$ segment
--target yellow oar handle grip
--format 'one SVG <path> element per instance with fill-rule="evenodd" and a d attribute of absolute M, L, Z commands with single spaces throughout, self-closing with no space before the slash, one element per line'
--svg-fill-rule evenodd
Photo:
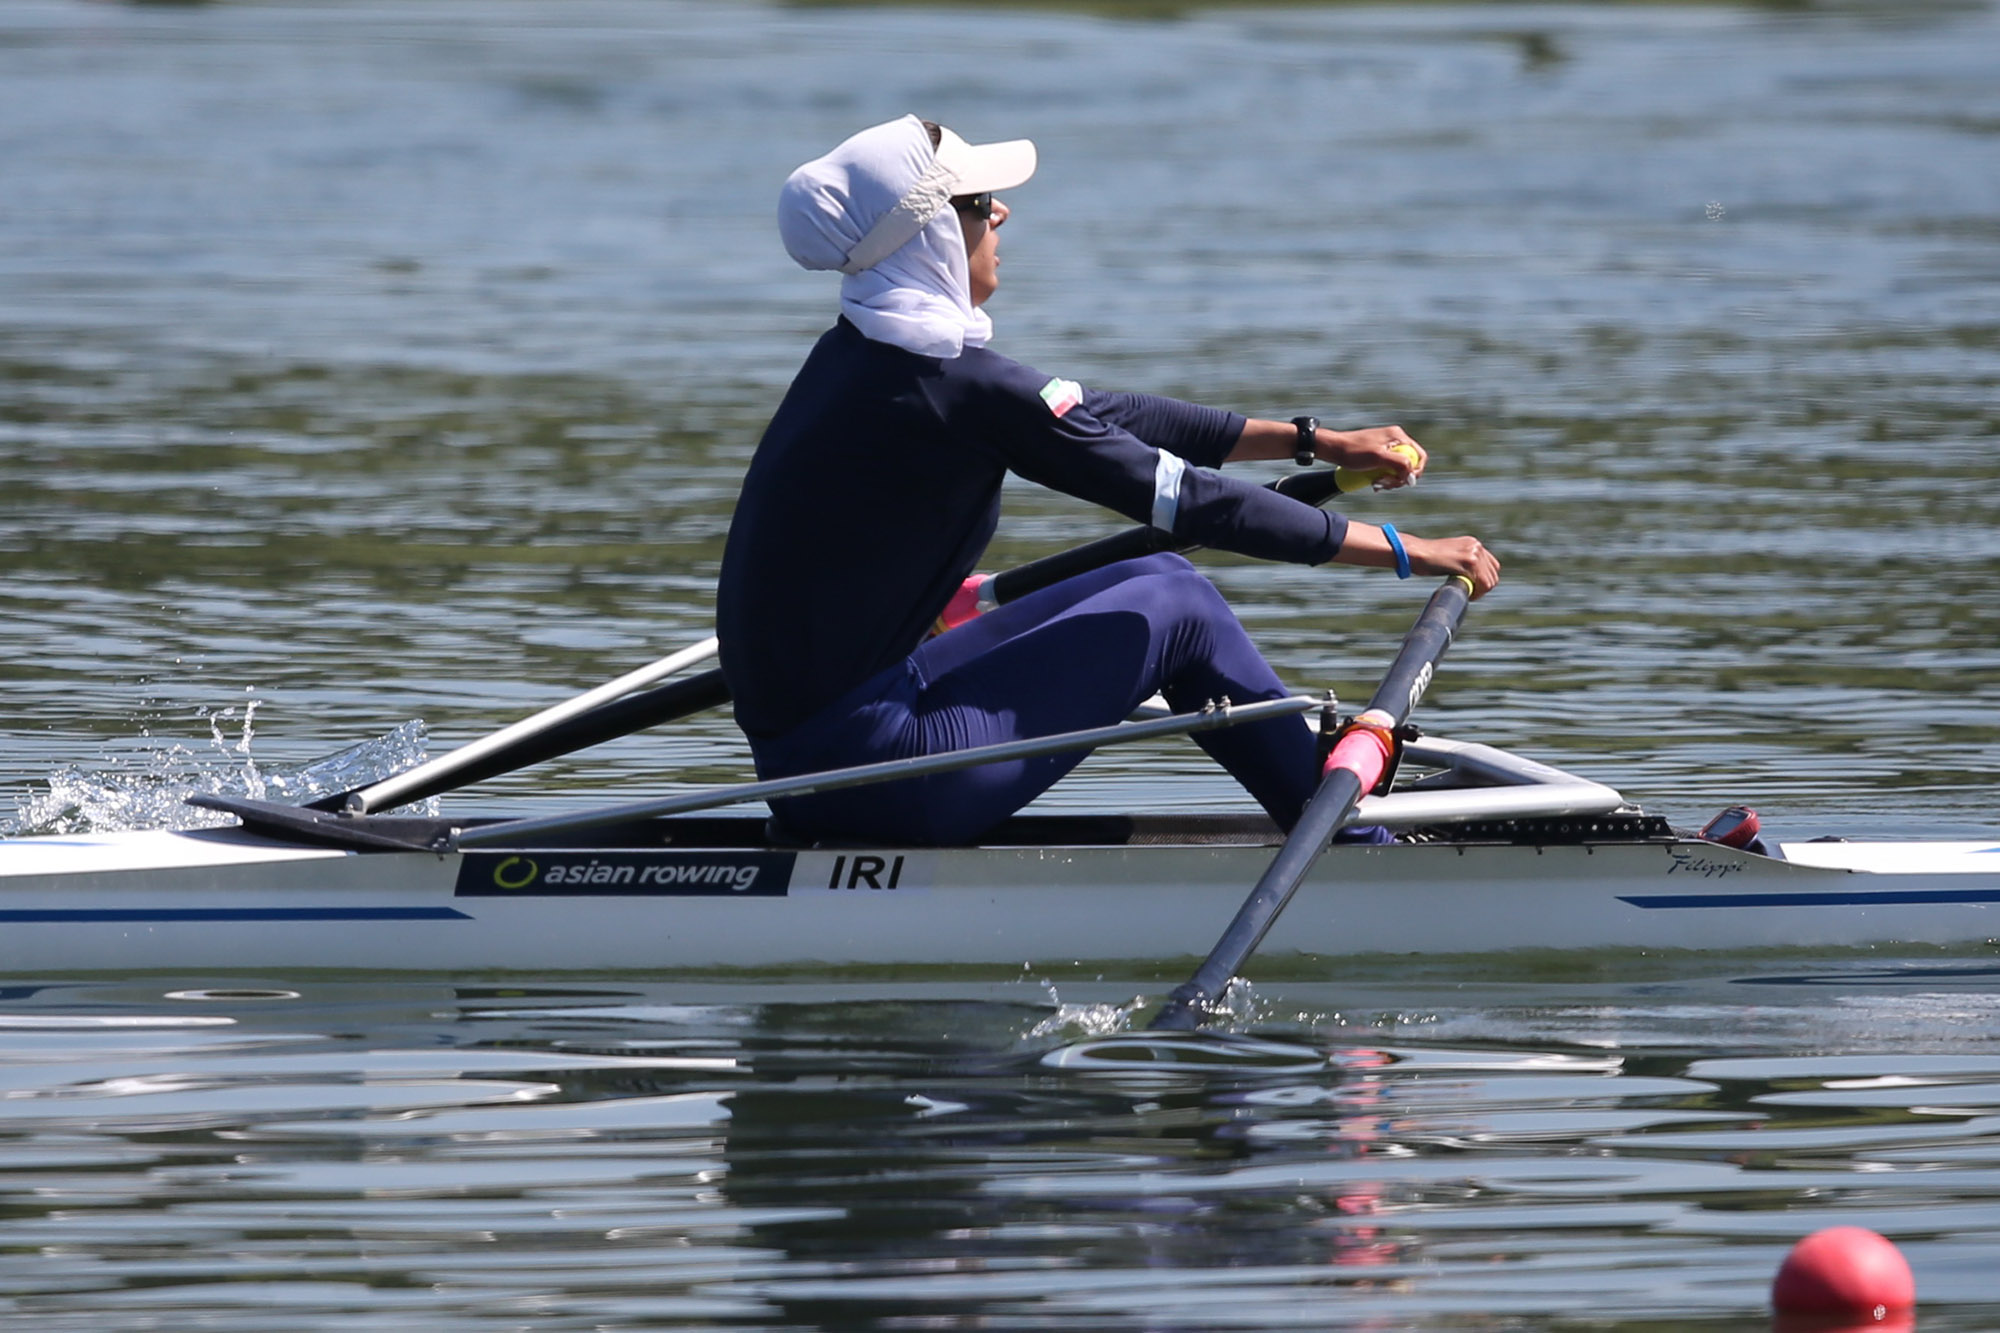
<path fill-rule="evenodd" d="M 1364 469 L 1336 468 L 1335 483 L 1340 494 L 1349 494 L 1372 487 L 1392 471 L 1387 468 Z M 1411 466 L 1416 466 L 1419 456 L 1413 447 L 1403 444 L 1392 445 L 1390 451 L 1406 459 Z"/>

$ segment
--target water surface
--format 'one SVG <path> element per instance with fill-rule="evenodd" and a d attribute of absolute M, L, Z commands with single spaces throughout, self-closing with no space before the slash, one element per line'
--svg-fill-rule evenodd
<path fill-rule="evenodd" d="M 190 787 L 251 787 L 420 719 L 439 749 L 705 636 L 733 489 L 778 395 L 831 312 L 832 281 L 790 268 L 769 225 L 776 182 L 852 129 L 915 109 L 977 138 L 1035 137 L 1044 166 L 1010 201 L 997 346 L 1051 373 L 1285 416 L 1407 424 L 1435 455 L 1422 487 L 1352 506 L 1420 533 L 1476 532 L 1504 555 L 1508 581 L 1474 610 L 1420 717 L 1582 772 L 1685 824 L 1742 800 L 1785 836 L 2000 831 L 2000 538 L 1989 493 L 2000 408 L 2000 17 L 1989 4 L 1188 8 L 1174 20 L 980 6 L 843 7 L 523 0 L 131 6 L 20 0 L 0 12 L 0 803 L 12 831 L 174 821 Z M 1 1302 L 34 1328 L 1754 1328 L 1783 1247 L 1820 1224 L 1860 1221 L 1898 1239 L 1918 1270 L 1925 1331 L 1992 1327 L 1999 1071 L 1989 951 L 1945 955 L 1373 962 L 1258 972 L 1232 1027 L 1300 1050 L 1203 1070 L 1046 1067 L 1040 1056 L 1155 1004 L 1188 960 L 1146 960 L 1122 976 L 933 974 L 844 978 L 10 977 L 0 999 Z M 1379 574 L 1203 560 L 1288 679 L 1363 698 L 1426 591 Z M 743 747 L 719 713 L 446 798 L 451 808 L 538 811 L 742 776 Z M 1242 807 L 1191 746 L 1165 744 L 1095 758 L 1046 800 L 1058 808 Z M 1025 486 L 1010 492 L 995 569 L 1121 525 Z"/>
<path fill-rule="evenodd" d="M 1132 996 L 1100 983 L 988 982 L 769 983 L 320 981 L 221 988 L 144 982 L 13 989 L 0 1004 L 8 1061 L 0 1182 L 10 1193 L 8 1310 L 39 1328 L 548 1328 L 1704 1328 L 1759 1329 L 1771 1274 L 1794 1238 L 1825 1225 L 1864 1224 L 1896 1237 L 1918 1274 L 1926 1331 L 1992 1327 L 1991 1257 L 2000 1238 L 1999 1073 L 1991 967 L 1848 966 L 1810 973 L 1756 964 L 1728 979 L 1651 968 L 1642 985 L 1505 970 L 1473 984 L 1358 965 L 1337 982 L 1279 986 L 1244 1008 L 1260 1039 L 1245 1048 L 1098 1046 L 1092 1059 L 1051 1066 L 1044 1056 L 1104 1028 Z"/>

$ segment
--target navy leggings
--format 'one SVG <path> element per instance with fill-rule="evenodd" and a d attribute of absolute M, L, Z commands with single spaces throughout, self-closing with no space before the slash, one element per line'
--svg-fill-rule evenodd
<path fill-rule="evenodd" d="M 753 743 L 759 773 L 770 778 L 941 752 L 1117 723 L 1157 691 L 1179 713 L 1224 696 L 1240 704 L 1288 694 L 1213 585 L 1178 555 L 1162 554 L 1107 566 L 1021 598 L 925 642 L 904 661 L 884 670 L 782 737 Z M 1058 781 L 1085 756 L 1076 752 L 775 801 L 772 807 L 786 830 L 803 837 L 939 845 L 972 842 Z M 1282 828 L 1290 829 L 1315 786 L 1315 742 L 1304 718 L 1291 716 L 1199 734 L 1195 740 L 1242 784 Z"/>

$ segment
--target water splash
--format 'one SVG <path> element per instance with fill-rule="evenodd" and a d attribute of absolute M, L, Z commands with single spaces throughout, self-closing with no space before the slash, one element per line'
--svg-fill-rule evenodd
<path fill-rule="evenodd" d="M 1221 995 L 1204 1008 L 1209 1027 L 1242 1034 L 1266 1017 L 1266 1007 L 1252 984 L 1241 977 L 1232 977 Z"/>
<path fill-rule="evenodd" d="M 271 790 L 279 794 L 270 798 L 302 803 L 385 779 L 423 763 L 427 756 L 427 732 L 422 719 L 412 719 L 382 735 L 320 758 L 290 774 L 277 775 L 268 780 Z M 440 799 L 434 796 L 404 807 L 402 813 L 438 814 Z"/>
<path fill-rule="evenodd" d="M 1088 1004 L 1064 1003 L 1054 982 L 1044 978 L 1041 982 L 1053 1011 L 1022 1035 L 1024 1044 L 1050 1039 L 1068 1042 L 1105 1037 L 1133 1031 L 1135 1016 L 1152 1006 L 1153 1002 L 1141 994 L 1121 1004 L 1104 1003 Z M 1269 1017 L 1252 984 L 1241 978 L 1232 978 L 1222 996 L 1202 1009 L 1207 1028 L 1228 1033 L 1247 1033 L 1258 1022 Z"/>
<path fill-rule="evenodd" d="M 1093 1004 L 1063 1003 L 1053 983 L 1044 981 L 1044 985 L 1054 1008 L 1051 1014 L 1034 1025 L 1023 1037 L 1023 1041 L 1035 1043 L 1052 1038 L 1066 1042 L 1106 1036 L 1129 1030 L 1134 1015 L 1148 1003 L 1142 994 L 1122 1004 L 1099 1003 Z"/>
<path fill-rule="evenodd" d="M 376 738 L 349 747 L 296 768 L 264 768 L 251 755 L 257 699 L 206 715 L 211 727 L 211 746 L 204 750 L 178 744 L 151 749 L 129 759 L 115 756 L 98 768 L 64 767 L 50 774 L 48 789 L 17 798 L 15 818 L 0 823 L 0 837 L 147 829 L 189 829 L 230 823 L 233 817 L 188 806 L 185 798 L 201 793 L 298 804 L 385 778 L 424 761 L 428 737 L 422 720 L 411 720 Z M 437 797 L 416 808 L 436 814 Z"/>

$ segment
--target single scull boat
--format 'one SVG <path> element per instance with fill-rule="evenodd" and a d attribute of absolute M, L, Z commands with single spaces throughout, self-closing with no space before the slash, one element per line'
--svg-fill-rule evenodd
<path fill-rule="evenodd" d="M 245 827 L 36 837 L 0 842 L 0 968 L 10 975 L 162 969 L 671 970 L 1045 964 L 1188 958 L 1214 940 L 1281 840 L 1263 816 L 1022 816 L 973 848 L 790 846 L 770 841 L 760 815 L 673 814 L 534 839 L 448 850 L 451 832 L 499 827 L 497 822 L 323 813 L 241 803 Z M 1712 843 L 1634 810 L 1614 790 L 1488 746 L 1426 737 L 1408 745 L 1402 784 L 1389 795 L 1364 799 L 1357 819 L 1398 829 L 1395 844 L 1335 844 L 1320 859 L 1263 954 L 1476 953 L 1513 949 L 1646 950 L 1985 943 L 2000 934 L 2000 842 L 1785 842 L 1762 854 Z"/>

